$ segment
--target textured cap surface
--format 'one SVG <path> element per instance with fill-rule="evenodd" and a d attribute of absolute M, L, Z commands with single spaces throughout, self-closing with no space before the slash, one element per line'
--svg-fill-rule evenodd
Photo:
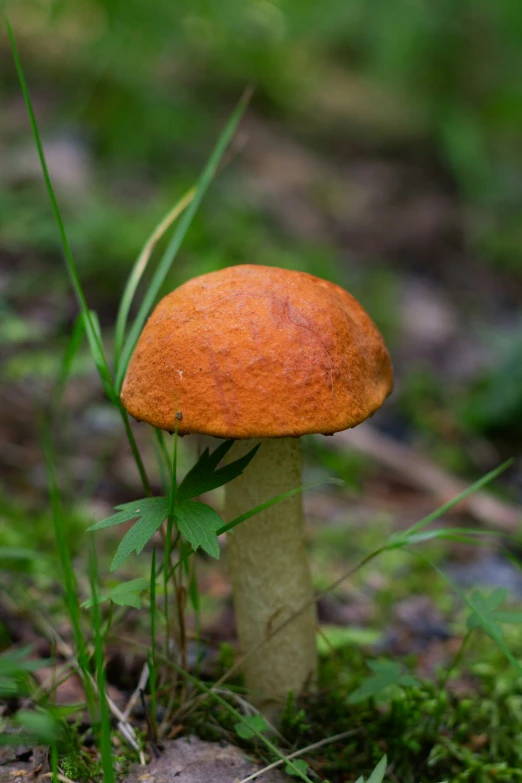
<path fill-rule="evenodd" d="M 266 266 L 240 265 L 197 277 L 176 289 L 159 303 L 145 326 L 132 357 L 122 389 L 121 402 L 133 417 L 172 432 L 177 422 L 179 434 L 200 433 L 226 438 L 298 436 L 309 433 L 332 433 L 357 425 L 379 408 L 393 388 L 392 365 L 382 337 L 363 307 L 343 288 L 305 273 Z"/>

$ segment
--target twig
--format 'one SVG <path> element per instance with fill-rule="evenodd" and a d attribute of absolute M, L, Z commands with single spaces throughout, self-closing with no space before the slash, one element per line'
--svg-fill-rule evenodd
<path fill-rule="evenodd" d="M 136 688 L 130 697 L 123 713 L 124 719 L 128 720 L 135 705 L 140 698 L 140 694 L 144 689 L 147 683 L 149 676 L 149 667 L 147 661 L 144 665 Z"/>
<path fill-rule="evenodd" d="M 338 450 L 352 448 L 371 457 L 405 479 L 411 484 L 429 492 L 441 503 L 461 493 L 467 485 L 424 456 L 378 431 L 366 422 L 354 429 L 338 433 L 327 439 L 322 438 L 321 443 Z M 499 499 L 482 490 L 474 493 L 461 502 L 457 508 L 464 509 L 479 521 L 510 533 L 519 527 L 522 517 L 521 510 L 514 505 Z"/>
<path fill-rule="evenodd" d="M 341 740 L 358 733 L 360 729 L 352 729 L 336 735 L 323 739 L 308 746 L 300 749 L 282 759 L 279 760 L 255 772 L 246 778 L 242 779 L 239 783 L 248 783 L 269 771 L 281 765 L 286 762 L 325 745 Z"/>
<path fill-rule="evenodd" d="M 54 777 L 59 780 L 63 783 L 76 783 L 69 778 L 63 774 L 59 772 L 55 774 L 52 772 L 48 772 L 40 775 L 36 778 L 36 783 L 40 781 L 45 778 L 52 778 Z"/>

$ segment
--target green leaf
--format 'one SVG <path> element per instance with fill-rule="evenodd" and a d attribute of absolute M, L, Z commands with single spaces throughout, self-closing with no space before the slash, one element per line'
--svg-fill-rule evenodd
<path fill-rule="evenodd" d="M 400 664 L 392 661 L 371 661 L 367 664 L 374 674 L 364 679 L 359 687 L 349 695 L 348 702 L 352 704 L 363 701 L 382 692 L 391 686 L 415 687 L 419 683 L 412 675 L 403 674 Z"/>
<path fill-rule="evenodd" d="M 218 469 L 218 465 L 233 445 L 234 440 L 228 440 L 218 446 L 210 455 L 209 448 L 205 450 L 195 465 L 187 474 L 177 490 L 177 497 L 179 501 L 192 498 L 228 483 L 243 473 L 245 469 L 253 458 L 261 443 L 256 446 L 244 456 Z"/>
<path fill-rule="evenodd" d="M 498 634 L 494 626 L 491 627 L 487 614 L 484 614 L 480 603 L 474 603 L 438 565 L 433 562 L 423 554 L 407 549 L 406 551 L 410 554 L 421 559 L 428 564 L 451 586 L 453 590 L 469 608 L 472 612 L 477 614 L 482 621 L 482 624 L 503 654 L 522 678 L 522 667 L 517 659 L 511 652 L 505 643 L 503 636 Z"/>
<path fill-rule="evenodd" d="M 57 721 L 48 713 L 43 711 L 23 710 L 19 710 L 16 714 L 14 719 L 18 724 L 24 728 L 38 741 L 46 744 L 50 744 L 58 739 L 59 725 Z"/>
<path fill-rule="evenodd" d="M 108 600 L 120 606 L 131 606 L 138 609 L 141 608 L 141 600 L 139 594 L 150 587 L 150 579 L 138 578 L 118 584 L 106 594 L 97 596 L 96 602 L 98 605 Z M 82 608 L 91 608 L 94 604 L 94 600 L 92 597 L 81 604 Z"/>
<path fill-rule="evenodd" d="M 223 524 L 223 520 L 214 509 L 207 505 L 193 500 L 186 500 L 180 503 L 176 503 L 174 512 L 175 518 L 179 531 L 192 546 L 195 551 L 200 547 L 208 554 L 218 560 L 220 553 L 217 531 Z"/>
<path fill-rule="evenodd" d="M 119 584 L 112 589 L 109 594 L 109 598 L 118 605 L 123 606 L 129 605 L 140 609 L 141 603 L 139 594 L 150 587 L 150 580 L 147 578 L 137 578 Z"/>
<path fill-rule="evenodd" d="M 332 625 L 321 625 L 320 632 L 317 636 L 317 646 L 319 655 L 326 656 L 330 655 L 333 650 L 339 650 L 349 646 L 368 646 L 375 645 L 381 637 L 381 633 L 374 629 Z"/>
<path fill-rule="evenodd" d="M 371 774 L 366 783 L 382 783 L 386 772 L 387 764 L 387 757 L 388 756 L 384 755 L 379 762 Z"/>
<path fill-rule="evenodd" d="M 137 504 L 125 504 L 134 506 L 133 518 L 138 514 L 140 518 L 124 536 L 118 547 L 110 568 L 111 572 L 119 568 L 132 553 L 140 554 L 147 543 L 155 534 L 160 527 L 167 515 L 167 498 L 149 498 L 147 503 L 141 501 Z M 130 513 L 126 509 L 124 513 Z"/>
<path fill-rule="evenodd" d="M 243 739 L 251 739 L 257 735 L 258 733 L 266 731 L 268 727 L 265 720 L 262 715 L 257 714 L 243 717 L 240 723 L 235 724 L 235 730 L 239 737 Z"/>
<path fill-rule="evenodd" d="M 122 523 L 146 516 L 158 516 L 163 515 L 162 520 L 166 518 L 168 509 L 168 498 L 161 496 L 162 497 L 146 498 L 116 506 L 119 512 L 89 527 L 87 531 L 94 531 L 118 525 Z"/>
<path fill-rule="evenodd" d="M 299 778 L 302 774 L 306 775 L 308 770 L 308 765 L 303 759 L 297 759 L 293 761 L 293 766 L 287 763 L 285 766 L 285 773 Z"/>
<path fill-rule="evenodd" d="M 469 604 L 473 609 L 467 620 L 467 625 L 468 629 L 472 629 L 481 628 L 494 639 L 501 639 L 503 635 L 502 623 L 518 624 L 522 624 L 522 613 L 509 611 L 499 611 L 500 605 L 506 600 L 508 593 L 507 589 L 503 588 L 499 588 L 487 595 L 485 595 L 479 591 L 474 591 L 469 598 Z"/>
<path fill-rule="evenodd" d="M 18 649 L 10 649 L 0 654 L 0 698 L 5 698 L 14 697 L 21 694 L 24 689 L 25 675 L 36 671 L 49 665 L 51 661 L 47 659 L 37 659 L 29 657 L 32 651 L 32 646 L 25 646 Z"/>
<path fill-rule="evenodd" d="M 15 675 L 15 676 L 25 672 L 33 672 L 48 665 L 50 661 L 42 659 L 33 659 L 28 657 L 32 651 L 32 646 L 25 646 L 21 648 L 7 651 L 0 654 L 0 676 Z"/>

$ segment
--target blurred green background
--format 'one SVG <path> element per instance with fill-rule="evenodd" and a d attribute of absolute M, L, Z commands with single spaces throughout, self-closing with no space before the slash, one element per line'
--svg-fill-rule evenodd
<path fill-rule="evenodd" d="M 343 284 L 358 297 L 380 327 L 389 343 L 397 373 L 396 393 L 374 421 L 378 428 L 467 478 L 518 452 L 522 436 L 522 8 L 520 0 L 322 0 L 135 1 L 131 0 L 24 1 L 7 3 L 72 248 L 91 307 L 98 312 L 108 343 L 125 278 L 146 237 L 165 212 L 196 179 L 213 144 L 243 89 L 251 84 L 256 90 L 239 134 L 190 231 L 165 288 L 212 269 L 243 262 L 279 265 L 309 271 Z M 2 28 L 0 40 L 0 314 L 3 403 L 0 483 L 13 500 L 43 489 L 36 424 L 50 392 L 76 309 L 62 261 L 60 243 L 44 188 L 6 34 Z M 122 500 L 120 483 L 128 481 L 123 443 L 120 461 L 109 459 L 120 427 L 102 395 L 86 349 L 76 367 L 78 382 L 69 393 L 69 452 L 81 456 L 71 478 L 73 490 L 82 481 L 84 495 L 97 491 L 108 501 Z M 522 476 L 519 468 L 506 481 L 506 492 L 520 498 Z"/>

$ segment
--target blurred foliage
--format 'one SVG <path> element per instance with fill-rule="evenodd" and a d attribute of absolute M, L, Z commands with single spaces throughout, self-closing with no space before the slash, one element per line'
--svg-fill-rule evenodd
<path fill-rule="evenodd" d="M 517 0 L 441 0 L 437 4 L 426 0 L 360 0 L 305 3 L 300 0 L 225 0 L 221 2 L 152 0 L 145 5 L 137 0 L 78 0 L 73 4 L 60 0 L 28 0 L 8 5 L 33 87 L 45 85 L 51 99 L 59 102 L 72 132 L 79 128 L 104 164 L 103 177 L 124 176 L 130 184 L 137 175 L 152 180 L 145 211 L 175 185 L 193 179 L 201 164 L 200 151 L 214 135 L 224 100 L 233 100 L 248 81 L 257 87 L 257 105 L 293 124 L 298 132 L 318 137 L 327 125 L 329 139 L 336 135 L 368 144 L 400 145 L 434 143 L 470 211 L 468 225 L 470 238 L 488 259 L 520 271 L 522 168 L 519 152 L 522 133 L 522 7 Z M 126 230 L 111 247 L 124 254 L 130 238 L 143 236 L 131 216 L 143 214 L 143 197 L 130 186 L 126 194 L 128 215 L 120 221 L 102 201 L 98 218 L 102 224 L 126 225 Z M 3 96 L 15 86 L 13 69 L 3 66 L 1 78 Z M 88 234 L 92 252 L 105 253 L 96 246 L 96 232 Z M 93 205 L 87 211 L 95 218 Z"/>
<path fill-rule="evenodd" d="M 479 378 L 462 406 L 460 413 L 463 420 L 473 429 L 481 433 L 500 435 L 513 441 L 522 436 L 522 338 L 521 323 L 507 339 L 495 341 L 497 360 L 493 368 Z"/>

